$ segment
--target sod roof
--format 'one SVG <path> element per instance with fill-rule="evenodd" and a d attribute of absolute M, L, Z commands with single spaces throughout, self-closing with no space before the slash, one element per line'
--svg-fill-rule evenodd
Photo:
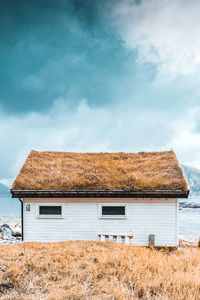
<path fill-rule="evenodd" d="M 87 153 L 65 152 L 31 151 L 14 182 L 11 190 L 33 190 L 80 191 L 97 191 L 95 190 L 104 191 L 142 191 L 146 190 L 151 191 L 163 191 L 163 190 L 188 192 L 188 188 L 187 183 L 184 177 L 175 154 L 173 151 L 155 152 L 126 153 L 122 152 L 116 153 Z"/>

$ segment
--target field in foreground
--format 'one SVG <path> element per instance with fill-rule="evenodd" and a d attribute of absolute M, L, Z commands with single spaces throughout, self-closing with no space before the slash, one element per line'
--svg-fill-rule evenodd
<path fill-rule="evenodd" d="M 200 299 L 200 250 L 196 249 L 185 249 L 168 254 L 168 253 L 149 249 L 111 243 L 89 242 L 81 242 L 46 243 L 27 243 L 15 245 L 4 245 L 0 247 L 0 299 L 43 299 L 54 300 L 69 299 L 73 300 L 90 299 L 94 300 L 105 299 L 125 300 L 126 299 L 188 299 Z"/>

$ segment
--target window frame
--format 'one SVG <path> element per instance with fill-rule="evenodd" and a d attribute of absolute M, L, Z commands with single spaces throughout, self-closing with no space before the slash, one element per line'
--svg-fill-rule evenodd
<path fill-rule="evenodd" d="M 102 219 L 127 219 L 128 216 L 127 211 L 127 204 L 123 203 L 102 203 L 100 204 L 99 205 L 99 218 Z M 125 207 L 125 215 L 103 215 L 102 213 L 102 209 L 104 206 L 123 207 L 121 206 Z"/>
<path fill-rule="evenodd" d="M 63 211 L 64 205 L 60 203 L 41 203 L 37 205 L 37 218 L 42 219 L 60 219 L 64 218 Z M 40 214 L 40 206 L 60 206 L 61 208 L 61 214 Z"/>

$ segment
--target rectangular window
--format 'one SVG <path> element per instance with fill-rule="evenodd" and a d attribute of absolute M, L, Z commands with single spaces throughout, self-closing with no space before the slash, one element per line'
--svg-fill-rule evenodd
<path fill-rule="evenodd" d="M 40 218 L 63 218 L 63 205 L 53 205 L 55 204 L 49 205 L 50 204 L 46 205 L 45 204 L 41 205 L 38 205 L 38 213 L 37 217 Z"/>
<path fill-rule="evenodd" d="M 100 207 L 100 217 L 103 218 L 126 218 L 126 206 L 125 204 L 121 205 L 110 205 L 112 204 L 107 205 L 101 204 Z"/>
<path fill-rule="evenodd" d="M 62 207 L 60 206 L 39 206 L 39 214 L 42 215 L 62 215 Z"/>
<path fill-rule="evenodd" d="M 102 215 L 125 215 L 125 206 L 102 206 Z"/>

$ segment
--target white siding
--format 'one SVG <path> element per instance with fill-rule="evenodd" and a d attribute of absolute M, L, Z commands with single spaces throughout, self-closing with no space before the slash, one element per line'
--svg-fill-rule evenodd
<path fill-rule="evenodd" d="M 148 245 L 148 238 L 149 234 L 155 234 L 155 245 L 160 246 L 177 246 L 177 201 L 171 202 L 164 201 L 159 203 L 155 202 L 150 203 L 141 202 L 131 203 L 127 203 L 127 219 L 103 219 L 99 218 L 99 207 L 98 203 L 62 203 L 63 207 L 63 218 L 57 219 L 38 218 L 37 211 L 39 203 L 32 203 L 29 199 L 24 199 L 24 241 L 56 241 L 79 240 L 98 240 L 98 233 L 119 234 L 124 234 L 132 232 L 133 236 L 132 244 L 137 245 Z M 30 204 L 30 211 L 26 211 L 26 203 Z M 110 205 L 114 205 L 112 201 Z"/>

